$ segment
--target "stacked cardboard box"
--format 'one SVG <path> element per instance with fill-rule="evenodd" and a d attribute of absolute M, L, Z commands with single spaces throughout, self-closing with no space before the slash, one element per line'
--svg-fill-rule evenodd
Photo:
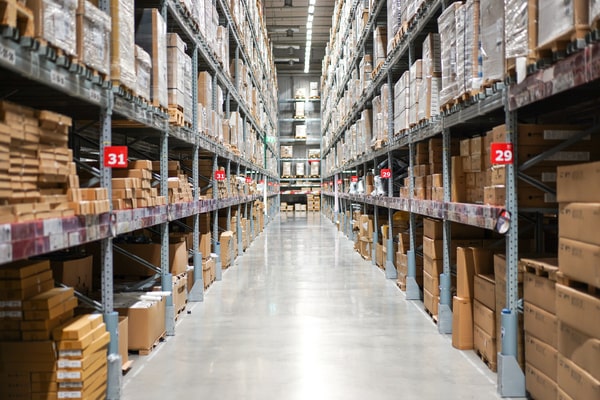
<path fill-rule="evenodd" d="M 74 310 L 77 305 L 77 300 L 74 296 L 74 292 L 73 288 L 54 288 L 28 299 L 23 301 L 23 321 L 21 322 L 22 338 L 23 341 L 36 341 L 51 340 L 53 329 L 73 317 Z"/>
<path fill-rule="evenodd" d="M 77 52 L 79 60 L 88 67 L 105 75 L 106 80 L 110 79 L 110 34 L 112 27 L 111 17 L 87 0 L 78 0 L 78 6 L 76 14 L 77 28 Z"/>
<path fill-rule="evenodd" d="M 416 60 L 410 67 L 409 72 L 410 76 L 409 81 L 410 86 L 409 91 L 408 116 L 408 122 L 410 127 L 414 125 L 418 122 L 418 114 L 419 102 L 422 101 L 419 97 L 421 91 L 421 87 L 423 82 L 423 69 L 422 60 Z M 427 99 L 423 99 L 424 102 Z"/>
<path fill-rule="evenodd" d="M 191 74 L 191 59 L 186 53 L 186 45 L 177 33 L 167 33 L 167 49 L 168 67 L 167 84 L 169 111 L 171 117 L 170 122 L 176 125 L 183 125 L 185 121 L 191 122 L 192 111 Z"/>
<path fill-rule="evenodd" d="M 151 100 L 151 94 L 152 70 L 153 66 L 150 54 L 141 47 L 135 44 L 135 85 L 136 95 L 144 100 L 149 104 Z"/>
<path fill-rule="evenodd" d="M 161 268 L 161 245 L 158 243 L 150 243 L 148 239 L 140 236 L 131 238 L 132 243 L 120 242 L 122 243 L 114 243 L 121 248 L 143 259 L 158 268 Z M 136 278 L 153 276 L 155 272 L 143 265 L 132 260 L 128 257 L 117 252 L 114 252 L 114 274 L 124 278 Z M 174 275 L 181 274 L 187 270 L 188 262 L 188 255 L 185 241 L 182 241 L 177 237 L 170 239 L 169 250 L 169 271 Z M 144 241 L 146 243 L 139 243 Z"/>
<path fill-rule="evenodd" d="M 494 262 L 490 253 L 482 252 L 483 257 L 479 265 L 474 264 L 473 292 L 474 301 L 473 304 L 473 321 L 474 325 L 473 336 L 473 347 L 475 351 L 491 370 L 495 371 L 497 366 L 497 344 L 500 338 L 497 334 L 496 305 L 497 301 L 496 290 L 496 286 L 494 274 Z"/>
<path fill-rule="evenodd" d="M 39 261 L 20 261 L 4 265 L 0 267 L 0 324 L 0 340 L 22 340 L 21 323 L 23 319 L 23 301 L 54 288 L 53 273 L 50 268 L 50 264 L 47 260 Z"/>
<path fill-rule="evenodd" d="M 93 256 L 82 256 L 79 254 L 69 254 L 65 255 L 60 255 L 50 258 L 51 266 L 55 280 L 73 288 L 84 295 L 88 295 L 92 290 Z"/>
<path fill-rule="evenodd" d="M 233 260 L 237 254 L 236 250 L 237 244 L 236 236 L 233 231 L 226 231 L 221 233 L 220 238 L 220 249 L 221 251 L 220 256 L 222 268 L 225 269 L 232 265 Z"/>
<path fill-rule="evenodd" d="M 359 233 L 358 237 L 359 243 L 359 252 L 365 260 L 371 260 L 372 255 L 373 237 L 374 228 L 372 215 L 360 215 L 358 222 L 358 227 Z"/>
<path fill-rule="evenodd" d="M 398 212 L 394 214 L 393 223 L 393 233 L 397 238 L 398 244 L 398 248 L 395 260 L 398 279 L 397 282 L 402 291 L 406 289 L 406 279 L 408 275 L 408 258 L 407 254 L 410 249 L 410 227 L 408 215 L 402 212 Z M 423 268 L 424 260 L 421 255 L 415 254 L 416 270 L 416 279 L 417 283 L 421 288 L 423 285 Z M 415 245 L 417 248 L 423 245 L 423 232 L 422 228 L 417 228 L 415 234 Z M 416 224 L 421 225 L 422 219 L 420 216 L 416 216 Z"/>
<path fill-rule="evenodd" d="M 440 106 L 439 97 L 441 78 L 440 39 L 438 33 L 430 33 L 423 43 L 423 61 L 422 70 L 423 79 L 418 96 L 419 100 L 418 107 L 417 121 L 425 120 L 438 115 Z"/>
<path fill-rule="evenodd" d="M 135 39 L 136 43 L 146 51 L 150 56 L 152 63 L 151 91 L 150 95 L 153 106 L 161 107 L 166 110 L 168 107 L 168 98 L 167 87 L 168 83 L 167 72 L 167 26 L 158 9 L 136 9 L 136 28 Z"/>
<path fill-rule="evenodd" d="M 137 94 L 136 79 L 135 35 L 134 0 L 119 0 L 111 2 L 111 13 L 112 19 L 110 57 L 111 58 L 110 71 L 111 78 L 117 85 L 121 85 L 130 90 L 135 95 Z"/>
<path fill-rule="evenodd" d="M 475 261 L 474 252 L 480 250 L 476 248 L 462 247 L 457 247 L 457 268 L 456 272 L 457 278 L 457 285 L 456 296 L 453 297 L 453 315 L 452 346 L 458 349 L 465 350 L 473 348 L 473 335 L 474 331 L 473 316 Z"/>
<path fill-rule="evenodd" d="M 215 261 L 212 257 L 209 256 L 203 260 L 203 278 L 204 288 L 206 289 L 214 282 L 216 274 L 215 270 L 216 266 Z"/>
<path fill-rule="evenodd" d="M 462 3 L 456 2 L 448 6 L 442 13 L 438 19 L 438 25 L 440 37 L 441 49 L 441 57 L 442 79 L 440 93 L 440 103 L 442 106 L 453 100 L 458 93 L 457 51 L 456 50 L 458 34 L 456 28 L 456 15 L 460 13 L 460 7 L 462 7 Z"/>
<path fill-rule="evenodd" d="M 557 259 L 521 259 L 519 264 L 525 268 L 523 291 L 525 306 L 525 337 L 524 337 L 526 389 L 534 399 L 557 398 L 558 346 L 558 329 L 556 317 L 556 286 Z"/>
<path fill-rule="evenodd" d="M 153 177 L 152 173 L 153 165 L 151 161 L 147 160 L 138 160 L 129 162 L 127 169 L 114 169 L 112 181 L 112 204 L 114 210 L 119 210 L 146 207 L 166 204 L 166 199 L 158 194 L 157 189 L 152 187 L 152 181 Z"/>
<path fill-rule="evenodd" d="M 128 333 L 128 349 L 133 350 L 140 351 L 140 354 L 148 354 L 165 333 L 165 323 L 166 301 L 164 292 L 149 292 L 145 293 L 117 293 L 114 297 L 114 306 L 121 316 L 127 316 L 129 326 Z"/>
<path fill-rule="evenodd" d="M 320 197 L 319 195 L 307 194 L 307 210 L 310 211 L 320 211 Z"/>
<path fill-rule="evenodd" d="M 467 203 L 484 203 L 485 172 L 490 166 L 490 158 L 486 156 L 485 150 L 489 148 L 486 144 L 485 136 L 478 136 L 468 139 L 464 139 L 460 141 L 460 154 L 462 161 L 462 171 L 464 172 L 465 190 L 464 198 Z"/>
<path fill-rule="evenodd" d="M 29 0 L 26 5 L 34 12 L 35 37 L 46 41 L 53 46 L 64 51 L 67 55 L 77 56 L 77 50 L 76 41 L 77 37 L 76 22 L 76 12 L 78 4 L 77 0 L 60 0 L 56 1 L 50 0 Z"/>
<path fill-rule="evenodd" d="M 410 71 L 405 71 L 396 83 L 394 87 L 394 134 L 397 135 L 409 128 L 409 119 L 410 97 Z"/>
<path fill-rule="evenodd" d="M 560 393 L 567 394 L 566 398 L 597 398 L 600 394 L 600 369 L 598 363 L 600 352 L 600 330 L 597 322 L 600 317 L 600 298 L 597 293 L 600 286 L 599 276 L 598 249 L 600 245 L 597 234 L 600 197 L 596 183 L 600 175 L 600 163 L 595 162 L 558 168 L 557 177 L 557 198 L 560 203 L 559 226 L 559 278 L 563 284 L 556 284 L 556 312 L 559 323 L 558 340 L 558 372 L 557 381 Z"/>

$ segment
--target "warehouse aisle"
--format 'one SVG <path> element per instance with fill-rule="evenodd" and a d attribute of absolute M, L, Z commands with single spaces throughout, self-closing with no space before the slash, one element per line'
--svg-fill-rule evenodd
<path fill-rule="evenodd" d="M 295 400 L 410 399 L 497 399 L 495 377 L 471 351 L 461 352 L 452 348 L 449 336 L 440 335 L 430 318 L 423 313 L 421 303 L 408 302 L 392 281 L 385 279 L 382 272 L 362 259 L 352 248 L 352 243 L 342 236 L 328 220 L 316 213 L 307 216 L 281 217 L 272 222 L 235 265 L 224 273 L 223 281 L 215 283 L 206 294 L 205 301 L 191 306 L 192 313 L 183 317 L 177 327 L 177 336 L 169 338 L 150 355 L 137 361 L 130 373 L 124 377 L 123 398 L 128 400 L 143 399 Z"/>

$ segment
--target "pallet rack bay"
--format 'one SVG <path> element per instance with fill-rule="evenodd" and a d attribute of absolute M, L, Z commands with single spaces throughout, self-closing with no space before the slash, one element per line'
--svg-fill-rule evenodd
<path fill-rule="evenodd" d="M 185 51 L 192 61 L 191 85 L 192 117 L 189 124 L 171 123 L 166 109 L 132 95 L 132 90 L 112 83 L 111 79 L 82 67 L 77 61 L 43 41 L 25 35 L 15 26 L 3 26 L 0 41 L 0 74 L 5 100 L 29 107 L 61 113 L 73 119 L 68 140 L 79 172 L 90 176 L 90 184 L 106 189 L 110 200 L 112 189 L 112 171 L 102 164 L 107 147 L 114 145 L 128 146 L 130 158 L 159 161 L 160 168 L 152 178 L 160 184 L 160 195 L 168 198 L 169 160 L 188 160 L 193 201 L 122 210 L 109 210 L 96 214 L 7 223 L 0 226 L 0 260 L 2 264 L 94 242 L 100 242 L 101 287 L 99 299 L 92 299 L 78 293 L 80 301 L 102 313 L 111 337 L 109 348 L 109 367 L 106 398 L 117 399 L 121 396 L 121 362 L 118 353 L 118 316 L 113 305 L 113 251 L 128 253 L 113 246 L 113 239 L 120 235 L 147 228 L 154 229 L 160 236 L 160 269 L 130 254 L 126 254 L 156 272 L 165 291 L 172 291 L 172 277 L 169 271 L 169 226 L 178 225 L 193 233 L 193 248 L 190 255 L 195 271 L 195 282 L 189 296 L 191 301 L 203 301 L 202 258 L 200 251 L 199 216 L 208 213 L 213 215 L 212 252 L 219 255 L 219 212 L 227 215 L 227 230 L 236 230 L 238 241 L 238 256 L 243 252 L 240 220 L 244 217 L 250 221 L 251 238 L 258 234 L 259 226 L 254 226 L 255 201 L 262 200 L 266 203 L 264 214 L 269 218 L 277 211 L 276 190 L 278 153 L 271 143 L 276 130 L 274 117 L 277 109 L 275 72 L 260 11 L 256 4 L 244 1 L 231 3 L 220 0 L 213 4 L 219 19 L 214 21 L 228 37 L 221 55 L 226 55 L 225 60 L 220 59 L 206 32 L 193 19 L 189 3 L 173 0 L 145 2 L 143 7 L 155 7 L 166 23 L 166 32 L 178 34 L 185 44 Z M 243 140 L 255 140 L 262 150 L 255 156 L 237 150 L 208 130 L 198 105 L 198 73 L 206 70 L 212 80 L 212 104 L 205 105 L 228 119 L 235 111 L 242 122 Z M 247 178 L 234 195 L 230 185 L 220 194 L 214 172 L 220 168 L 225 171 L 226 182 L 233 181 L 234 176 Z M 167 296 L 166 335 L 175 335 L 173 297 Z M 201 159 L 212 164 L 211 175 L 198 172 Z M 110 16 L 112 3 L 100 0 L 98 7 Z M 217 87 L 224 92 L 224 105 L 218 104 Z M 212 189 L 212 199 L 200 195 L 207 189 Z M 190 217 L 194 226 L 186 226 L 182 221 Z M 237 215 L 235 227 L 231 226 L 232 212 Z M 217 261 L 217 278 L 220 279 L 220 265 Z M 227 64 L 231 57 L 232 67 Z"/>

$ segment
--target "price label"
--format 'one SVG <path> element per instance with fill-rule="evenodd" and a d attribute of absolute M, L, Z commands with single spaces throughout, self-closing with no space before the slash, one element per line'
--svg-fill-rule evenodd
<path fill-rule="evenodd" d="M 127 168 L 128 164 L 128 150 L 127 146 L 106 146 L 104 154 L 104 166 L 110 168 Z"/>
<path fill-rule="evenodd" d="M 392 175 L 391 170 L 386 168 L 387 169 L 381 169 L 380 172 L 380 177 L 383 179 L 387 179 L 391 178 Z"/>
<path fill-rule="evenodd" d="M 357 183 L 358 181 L 358 176 L 351 176 L 351 182 L 353 183 Z"/>
<path fill-rule="evenodd" d="M 505 165 L 513 163 L 513 147 L 512 143 L 491 143 L 491 163 L 494 165 Z"/>
<path fill-rule="evenodd" d="M 67 79 L 65 75 L 56 71 L 52 70 L 51 73 L 51 82 L 56 85 L 63 87 L 65 87 L 67 83 Z"/>
<path fill-rule="evenodd" d="M 246 183 L 249 184 L 253 181 L 252 180 L 250 177 L 246 177 L 245 180 Z"/>
<path fill-rule="evenodd" d="M 220 181 L 224 181 L 225 179 L 225 171 L 217 170 L 214 174 L 215 180 Z"/>
<path fill-rule="evenodd" d="M 14 50 L 12 49 L 7 48 L 3 46 L 0 46 L 0 59 L 12 65 L 15 65 L 16 61 L 16 55 Z"/>

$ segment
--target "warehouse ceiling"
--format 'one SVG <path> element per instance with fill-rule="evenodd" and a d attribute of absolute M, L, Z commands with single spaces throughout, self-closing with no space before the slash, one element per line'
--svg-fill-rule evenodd
<path fill-rule="evenodd" d="M 275 62 L 278 72 L 305 72 L 305 59 L 307 39 L 307 25 L 310 5 L 314 3 L 314 15 L 312 23 L 312 32 L 309 70 L 310 74 L 321 74 L 321 62 L 325 55 L 325 48 L 328 43 L 335 0 L 264 0 L 264 11 L 269 37 L 273 45 L 273 51 Z"/>

